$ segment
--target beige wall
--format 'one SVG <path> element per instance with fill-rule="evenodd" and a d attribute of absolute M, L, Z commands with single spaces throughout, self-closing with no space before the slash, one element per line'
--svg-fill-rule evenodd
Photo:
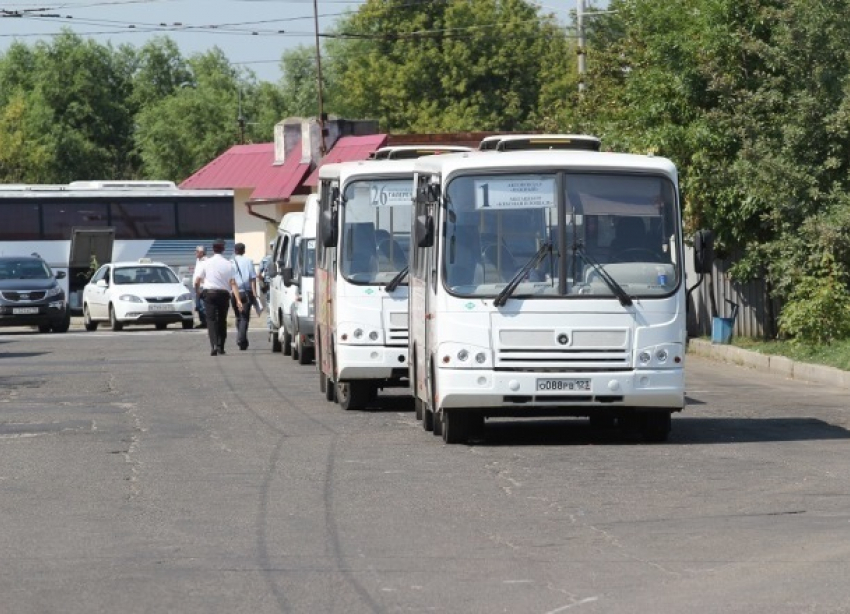
<path fill-rule="evenodd" d="M 268 244 L 277 237 L 277 225 L 249 214 L 246 203 L 253 189 L 234 189 L 234 202 L 235 242 L 243 242 L 246 247 L 246 254 L 257 266 L 268 251 Z M 254 213 L 278 220 L 286 213 L 293 211 L 303 211 L 306 196 L 294 197 L 288 202 L 253 205 Z"/>

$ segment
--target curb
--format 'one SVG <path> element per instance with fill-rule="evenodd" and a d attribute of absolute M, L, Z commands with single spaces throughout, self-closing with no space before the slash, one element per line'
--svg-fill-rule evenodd
<path fill-rule="evenodd" d="M 786 378 L 850 389 L 850 372 L 831 367 L 807 363 L 797 362 L 785 357 L 766 355 L 728 345 L 715 344 L 702 339 L 689 339 L 687 352 L 721 362 L 725 362 L 780 376 Z"/>

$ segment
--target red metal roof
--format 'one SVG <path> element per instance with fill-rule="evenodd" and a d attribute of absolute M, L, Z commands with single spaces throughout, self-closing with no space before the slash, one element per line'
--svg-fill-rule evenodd
<path fill-rule="evenodd" d="M 313 187 L 318 184 L 318 168 L 325 164 L 351 161 L 364 160 L 377 149 L 385 145 L 387 138 L 386 133 L 362 136 L 348 136 L 340 138 L 322 160 L 316 169 L 308 176 L 302 185 Z"/>
<path fill-rule="evenodd" d="M 290 152 L 282 165 L 274 165 L 274 143 L 269 143 L 234 146 L 181 183 L 179 187 L 187 189 L 225 189 L 254 188 L 250 200 L 287 200 L 302 184 L 302 180 L 310 169 L 310 162 L 302 163 L 300 141 Z"/>

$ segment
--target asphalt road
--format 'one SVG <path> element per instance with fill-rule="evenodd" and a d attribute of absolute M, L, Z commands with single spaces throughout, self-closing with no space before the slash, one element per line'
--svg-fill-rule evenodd
<path fill-rule="evenodd" d="M 689 408 L 675 418 L 668 444 L 646 445 L 591 432 L 585 420 L 488 422 L 483 443 L 450 447 L 417 425 L 409 399 L 395 392 L 367 411 L 346 413 L 320 395 L 315 370 L 272 352 L 261 331 L 253 331 L 249 350 L 238 352 L 232 331 L 227 356 L 210 358 L 205 331 L 130 329 L 121 333 L 72 331 L 62 336 L 0 331 L 0 613 L 362 613 L 431 612 L 466 613 L 837 613 L 850 611 L 850 404 L 848 394 L 691 357 L 687 363 Z"/>

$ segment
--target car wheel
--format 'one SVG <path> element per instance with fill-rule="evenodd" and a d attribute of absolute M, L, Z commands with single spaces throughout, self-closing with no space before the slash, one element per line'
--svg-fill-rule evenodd
<path fill-rule="evenodd" d="M 109 307 L 109 315 L 111 330 L 115 331 L 119 331 L 123 330 L 123 323 L 119 322 L 115 313 L 114 309 L 111 304 Z"/>
<path fill-rule="evenodd" d="M 168 324 L 166 323 L 157 323 L 156 322 L 155 327 L 157 330 L 163 330 L 167 328 Z"/>
<path fill-rule="evenodd" d="M 66 314 L 62 321 L 52 325 L 53 332 L 60 333 L 65 333 L 69 330 L 71 317 L 69 311 L 66 311 Z"/>
<path fill-rule="evenodd" d="M 98 327 L 98 322 L 92 320 L 90 314 L 88 305 L 86 304 L 84 307 L 84 312 L 83 316 L 84 322 L 84 326 L 87 331 L 95 331 Z"/>
<path fill-rule="evenodd" d="M 336 392 L 338 401 L 341 407 L 346 411 L 364 409 L 368 403 L 372 392 L 373 386 L 369 381 L 348 381 L 338 383 Z"/>
<path fill-rule="evenodd" d="M 39 332 L 44 333 L 48 333 L 52 331 L 51 325 L 47 324 L 41 324 L 43 325 L 38 325 L 38 328 Z"/>
<path fill-rule="evenodd" d="M 194 328 L 194 324 L 193 320 L 183 320 L 182 323 L 182 327 L 184 330 L 188 329 L 192 329 Z"/>

